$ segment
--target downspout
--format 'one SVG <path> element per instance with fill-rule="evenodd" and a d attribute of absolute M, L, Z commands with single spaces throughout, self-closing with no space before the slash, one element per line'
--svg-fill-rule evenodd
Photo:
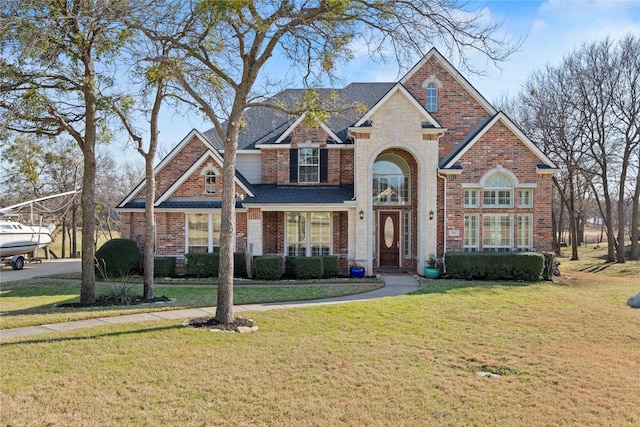
<path fill-rule="evenodd" d="M 443 198 L 444 198 L 444 220 L 443 227 L 444 225 L 443 236 L 443 256 L 442 258 L 443 272 L 446 273 L 446 263 L 445 258 L 446 260 L 447 246 L 447 184 L 448 182 L 446 177 L 439 172 L 436 175 L 444 180 Z"/>

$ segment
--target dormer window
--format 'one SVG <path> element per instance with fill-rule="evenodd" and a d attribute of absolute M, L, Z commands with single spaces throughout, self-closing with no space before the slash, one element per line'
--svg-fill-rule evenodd
<path fill-rule="evenodd" d="M 437 111 L 438 107 L 438 86 L 434 83 L 429 83 L 426 88 L 426 110 L 429 112 L 433 112 Z"/>
<path fill-rule="evenodd" d="M 215 172 L 211 171 L 210 171 L 206 173 L 205 178 L 205 193 L 208 194 L 215 194 L 217 190 L 216 189 L 216 176 Z"/>

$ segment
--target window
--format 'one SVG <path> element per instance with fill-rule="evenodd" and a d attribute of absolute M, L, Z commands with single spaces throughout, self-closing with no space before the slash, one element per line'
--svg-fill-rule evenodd
<path fill-rule="evenodd" d="M 315 148 L 300 148 L 298 155 L 298 182 L 307 183 L 315 183 L 319 182 L 319 149 Z"/>
<path fill-rule="evenodd" d="M 206 173 L 205 178 L 205 193 L 208 194 L 215 194 L 216 192 L 216 177 L 215 172 L 211 171 Z"/>
<path fill-rule="evenodd" d="M 513 206 L 513 184 L 511 180 L 506 174 L 496 173 L 489 177 L 484 184 L 483 195 L 483 207 L 499 207 L 501 208 Z"/>
<path fill-rule="evenodd" d="M 375 162 L 373 168 L 373 199 L 375 205 L 406 205 L 410 204 L 410 174 L 408 165 L 401 157 L 394 155 L 381 155 Z"/>
<path fill-rule="evenodd" d="M 517 216 L 517 244 L 518 250 L 533 250 L 532 225 L 533 220 L 531 214 L 522 214 Z"/>
<path fill-rule="evenodd" d="M 512 218 L 511 214 L 485 214 L 483 217 L 483 249 L 491 251 L 509 251 L 513 246 L 513 238 L 512 234 L 513 230 L 512 223 Z"/>
<path fill-rule="evenodd" d="M 219 247 L 221 216 L 220 212 L 214 212 L 212 213 L 197 213 L 187 214 L 187 253 L 192 252 L 219 252 Z"/>
<path fill-rule="evenodd" d="M 530 189 L 519 189 L 518 192 L 519 201 L 519 205 L 517 206 L 524 208 L 531 208 L 533 205 L 532 190 Z"/>
<path fill-rule="evenodd" d="M 438 91 L 437 87 L 435 83 L 429 83 L 426 88 L 426 110 L 429 112 L 436 112 L 438 107 L 437 103 L 437 99 Z"/>
<path fill-rule="evenodd" d="M 467 208 L 473 208 L 478 207 L 478 189 L 465 189 L 464 192 L 464 207 Z"/>
<path fill-rule="evenodd" d="M 478 250 L 479 231 L 478 222 L 478 214 L 465 214 L 464 219 L 464 250 L 468 252 L 474 252 Z"/>
<path fill-rule="evenodd" d="M 331 233 L 331 216 L 330 212 L 288 212 L 286 216 L 286 233 L 287 255 L 292 256 L 305 256 L 326 255 L 330 255 Z"/>
<path fill-rule="evenodd" d="M 404 242 L 403 240 L 404 248 L 404 259 L 411 259 L 411 211 L 404 211 L 404 228 L 403 226 L 404 233 Z"/>

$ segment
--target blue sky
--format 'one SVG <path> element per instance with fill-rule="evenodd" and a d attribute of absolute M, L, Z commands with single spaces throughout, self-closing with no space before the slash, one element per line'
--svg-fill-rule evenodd
<path fill-rule="evenodd" d="M 630 33 L 640 37 L 640 0 L 572 0 L 516 1 L 512 0 L 484 1 L 470 0 L 469 9 L 483 9 L 486 17 L 502 23 L 502 29 L 510 38 L 524 40 L 520 49 L 498 68 L 489 63 L 479 54 L 470 55 L 470 59 L 474 67 L 483 71 L 485 75 L 470 75 L 465 76 L 491 103 L 505 95 L 513 95 L 519 91 L 521 85 L 532 72 L 548 64 L 557 65 L 566 54 L 584 43 L 603 39 L 608 36 L 615 41 Z M 194 128 L 204 131 L 212 127 L 195 115 L 178 115 L 166 110 L 161 121 L 160 130 L 161 152 L 166 153 Z M 365 55 L 357 58 L 340 71 L 340 75 L 345 83 L 354 82 L 395 81 L 399 80 L 397 67 L 385 68 L 378 64 L 372 64 Z M 130 160 L 131 147 L 124 154 L 122 147 L 111 149 L 117 151 L 116 155 L 127 155 Z M 453 66 L 458 65 L 452 60 Z"/>

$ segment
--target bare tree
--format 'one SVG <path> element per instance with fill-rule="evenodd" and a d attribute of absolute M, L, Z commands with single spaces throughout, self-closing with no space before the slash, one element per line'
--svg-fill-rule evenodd
<path fill-rule="evenodd" d="M 131 30 L 122 24 L 122 18 L 129 14 L 129 4 L 125 2 L 110 2 L 91 0 L 42 1 L 38 0 L 5 0 L 0 8 L 0 29 L 4 51 L 0 63 L 0 109 L 3 114 L 2 122 L 5 129 L 10 132 L 55 136 L 65 133 L 71 136 L 82 150 L 83 158 L 82 199 L 82 280 L 80 301 L 83 305 L 95 303 L 94 243 L 96 148 L 101 133 L 108 134 L 103 118 L 105 114 L 103 100 L 113 80 L 107 68 L 129 36 Z"/>

